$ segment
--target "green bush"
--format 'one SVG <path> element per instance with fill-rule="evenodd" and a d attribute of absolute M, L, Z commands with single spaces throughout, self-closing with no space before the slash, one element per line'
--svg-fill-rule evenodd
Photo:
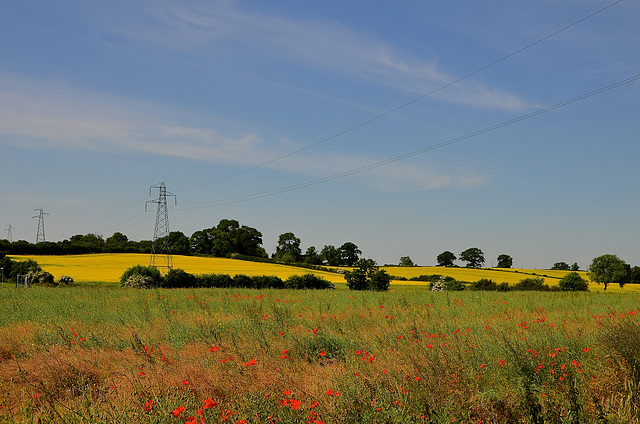
<path fill-rule="evenodd" d="M 560 279 L 558 286 L 559 290 L 564 291 L 588 291 L 588 284 L 587 280 L 583 279 L 577 272 L 570 272 Z"/>
<path fill-rule="evenodd" d="M 9 275 L 11 279 L 15 281 L 18 275 L 28 274 L 32 272 L 37 272 L 41 270 L 41 268 L 38 263 L 34 260 L 28 259 L 30 260 L 13 262 L 11 265 L 11 269 Z"/>
<path fill-rule="evenodd" d="M 350 290 L 367 290 L 369 285 L 367 274 L 360 269 L 355 269 L 352 271 L 346 271 L 344 275 L 347 285 Z"/>
<path fill-rule="evenodd" d="M 392 277 L 384 270 L 377 270 L 370 275 L 369 284 L 369 289 L 373 291 L 388 291 L 389 287 Z"/>
<path fill-rule="evenodd" d="M 161 284 L 161 287 L 166 288 L 193 288 L 198 286 L 198 282 L 197 278 L 193 275 L 184 271 L 184 270 L 178 268 L 176 269 L 171 269 L 164 278 Z"/>
<path fill-rule="evenodd" d="M 70 285 L 74 283 L 74 279 L 72 277 L 64 275 L 61 275 L 58 280 L 58 284 L 61 285 Z"/>
<path fill-rule="evenodd" d="M 139 274 L 131 274 L 125 281 L 121 283 L 123 287 L 127 287 L 140 289 L 144 289 L 157 288 L 158 286 L 153 284 L 153 280 L 149 277 Z"/>
<path fill-rule="evenodd" d="M 323 278 L 312 274 L 305 274 L 303 275 L 295 275 L 291 276 L 284 281 L 284 287 L 290 289 L 333 289 L 335 288 L 334 284 Z"/>
<path fill-rule="evenodd" d="M 507 292 L 511 290 L 511 289 L 508 282 L 504 282 L 499 284 L 496 286 L 496 291 L 501 292 Z"/>
<path fill-rule="evenodd" d="M 253 288 L 260 289 L 281 289 L 285 287 L 284 281 L 280 278 L 276 276 L 270 276 L 265 275 L 261 276 L 255 276 L 251 277 L 253 284 Z"/>
<path fill-rule="evenodd" d="M 163 283 L 163 278 L 160 272 L 156 267 L 137 265 L 129 268 L 122 274 L 120 281 L 122 287 L 155 288 L 160 287 Z M 144 277 L 142 278 L 132 278 L 133 277 Z"/>
<path fill-rule="evenodd" d="M 451 280 L 444 283 L 444 290 L 447 291 L 460 291 L 465 290 L 466 286 L 464 282 L 460 281 L 453 279 L 455 280 Z"/>
<path fill-rule="evenodd" d="M 218 274 L 213 273 L 209 274 L 204 274 L 196 276 L 197 282 L 197 286 L 205 288 L 226 288 L 233 287 L 233 280 L 231 276 L 227 274 Z"/>
<path fill-rule="evenodd" d="M 28 273 L 28 277 L 29 284 L 34 285 L 52 286 L 56 286 L 57 284 L 54 279 L 53 275 L 48 272 L 44 271 L 40 269 L 40 270 L 36 271 L 32 271 Z"/>
<path fill-rule="evenodd" d="M 251 277 L 247 275 L 243 274 L 238 274 L 233 277 L 233 286 L 231 287 L 238 288 L 254 288 L 254 283 Z"/>
<path fill-rule="evenodd" d="M 519 282 L 512 286 L 511 290 L 522 291 L 549 291 L 550 289 L 548 285 L 544 284 L 544 278 L 540 277 L 529 277 L 531 278 L 526 278 L 519 281 Z"/>
<path fill-rule="evenodd" d="M 474 282 L 470 285 L 470 289 L 476 291 L 496 291 L 497 289 L 497 285 L 494 281 L 490 279 L 483 278 L 479 280 L 475 282 Z"/>

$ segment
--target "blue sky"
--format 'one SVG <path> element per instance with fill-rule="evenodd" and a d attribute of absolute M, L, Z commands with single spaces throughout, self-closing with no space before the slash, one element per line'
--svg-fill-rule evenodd
<path fill-rule="evenodd" d="M 97 233 L 106 238 L 119 230 L 134 240 L 153 238 L 155 212 L 145 208 L 150 186 L 164 181 L 179 203 L 169 209 L 170 228 L 189 235 L 228 218 L 261 230 L 266 251 L 273 253 L 280 233 L 292 232 L 301 239 L 303 249 L 354 241 L 367 256 L 384 265 L 407 255 L 420 265 L 436 264 L 436 256 L 447 249 L 457 254 L 470 247 L 482 248 L 489 267 L 502 252 L 512 256 L 516 267 L 547 268 L 557 261 L 577 262 L 584 270 L 595 256 L 612 252 L 631 264 L 640 265 L 638 212 L 640 83 L 635 81 L 517 123 L 434 149 L 428 149 L 640 75 L 640 4 L 632 1 L 441 2 L 287 1 L 113 1 L 71 0 L 7 2 L 0 17 L 0 220 L 3 231 L 11 224 L 13 238 L 35 242 L 37 223 L 34 208 L 45 208 L 47 240 L 62 240 L 77 234 Z M 420 150 L 425 152 L 356 173 L 352 171 Z"/>

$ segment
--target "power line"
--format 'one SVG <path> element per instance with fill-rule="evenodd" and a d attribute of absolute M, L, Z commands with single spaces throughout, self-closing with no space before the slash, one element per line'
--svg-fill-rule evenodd
<path fill-rule="evenodd" d="M 325 177 L 298 184 L 288 186 L 277 189 L 255 193 L 249 195 L 192 204 L 205 204 L 216 203 L 208 206 L 199 206 L 188 208 L 182 208 L 176 210 L 190 210 L 214 207 L 231 204 L 249 201 L 272 196 L 312 186 L 356 174 L 415 156 L 488 133 L 502 128 L 534 117 L 603 93 L 636 81 L 640 79 L 640 74 L 632 77 L 561 102 L 515 118 L 439 143 L 385 160 Z"/>
<path fill-rule="evenodd" d="M 607 0 L 582 12 L 550 28 L 509 47 L 495 54 L 477 62 L 461 70 L 446 76 L 421 88 L 365 113 L 289 145 L 271 151 L 262 156 L 276 152 L 292 145 L 298 144 L 357 120 L 383 110 L 389 106 L 423 91 L 439 83 L 445 83 L 443 85 L 389 110 L 375 115 L 368 119 L 292 152 L 211 181 L 202 183 L 176 190 L 178 192 L 192 189 L 215 183 L 250 172 L 289 157 L 339 137 L 391 114 L 441 91 L 491 67 L 573 27 L 598 14 L 624 1 L 618 0 L 610 4 L 610 0 Z M 490 60 L 497 57 L 498 58 L 458 78 L 446 83 L 445 82 L 451 78 Z M 513 51 L 514 48 L 531 41 L 531 42 Z M 586 13 L 590 14 L 575 20 Z M 548 35 L 541 37 L 544 33 Z"/>

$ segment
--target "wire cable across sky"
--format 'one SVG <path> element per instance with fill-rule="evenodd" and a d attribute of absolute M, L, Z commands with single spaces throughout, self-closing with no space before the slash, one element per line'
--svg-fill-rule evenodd
<path fill-rule="evenodd" d="M 255 200 L 309 187 L 342 178 L 406 159 L 473 138 L 534 117 L 609 91 L 636 81 L 640 80 L 640 74 L 631 77 L 612 84 L 538 110 L 458 137 L 420 149 L 416 150 L 381 161 L 328 176 L 298 184 L 283 187 L 276 189 L 255 193 L 249 195 L 203 202 L 186 204 L 182 206 L 194 205 L 199 204 L 208 206 L 196 206 L 188 208 L 176 208 L 176 210 L 189 210 L 214 207 Z"/>

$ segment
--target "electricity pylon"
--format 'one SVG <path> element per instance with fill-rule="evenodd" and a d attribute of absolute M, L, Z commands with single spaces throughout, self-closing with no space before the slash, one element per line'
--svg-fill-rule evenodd
<path fill-rule="evenodd" d="M 150 186 L 150 196 L 153 189 L 158 189 L 158 199 L 145 202 L 145 211 L 147 203 L 157 203 L 157 209 L 156 220 L 150 262 L 150 266 L 154 266 L 160 268 L 166 268 L 167 272 L 173 268 L 172 257 L 169 245 L 169 237 L 170 233 L 169 226 L 167 202 L 167 196 L 173 197 L 177 205 L 177 197 L 173 194 L 167 193 L 165 184 L 163 181 L 158 185 Z M 166 264 L 159 265 L 160 257 L 163 257 Z"/>
<path fill-rule="evenodd" d="M 40 242 L 44 242 L 45 240 L 45 232 L 44 219 L 44 215 L 49 215 L 48 213 L 44 212 L 43 208 L 34 209 L 34 211 L 38 212 L 38 216 L 33 216 L 33 218 L 37 218 L 39 219 L 36 239 L 36 244 Z"/>
<path fill-rule="evenodd" d="M 9 224 L 10 225 L 7 225 L 5 230 L 7 234 L 7 240 L 10 242 L 12 242 L 12 231 L 14 227 L 13 226 Z"/>

